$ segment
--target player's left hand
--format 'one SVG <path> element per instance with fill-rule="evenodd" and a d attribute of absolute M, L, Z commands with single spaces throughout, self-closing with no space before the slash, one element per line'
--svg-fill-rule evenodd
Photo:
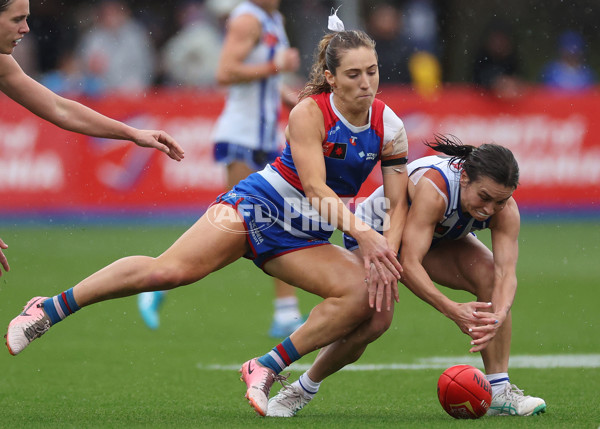
<path fill-rule="evenodd" d="M 150 130 L 138 130 L 138 131 L 133 141 L 139 146 L 153 148 L 165 153 L 171 158 L 177 161 L 181 161 L 184 157 L 184 151 L 174 138 L 164 131 Z"/>
<path fill-rule="evenodd" d="M 8 245 L 4 243 L 2 239 L 0 237 L 0 264 L 3 267 L 5 271 L 9 271 L 10 269 L 7 258 L 4 254 L 1 249 L 7 249 Z M 0 269 L 0 276 L 2 275 L 2 271 Z"/>

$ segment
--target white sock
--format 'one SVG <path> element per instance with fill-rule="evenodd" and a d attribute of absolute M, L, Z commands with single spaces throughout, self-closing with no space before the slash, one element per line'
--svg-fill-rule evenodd
<path fill-rule="evenodd" d="M 293 296 L 291 297 L 279 298 L 275 299 L 274 304 L 275 309 L 274 318 L 277 323 L 285 324 L 296 321 L 301 319 L 301 314 L 298 307 L 298 301 L 297 297 Z"/>
<path fill-rule="evenodd" d="M 486 379 L 490 382 L 492 389 L 492 397 L 496 396 L 499 393 L 505 390 L 506 386 L 510 382 L 509 378 L 508 373 L 496 373 L 494 374 L 487 374 Z"/>
<path fill-rule="evenodd" d="M 315 382 L 308 377 L 308 372 L 304 372 L 297 381 L 293 383 L 297 387 L 301 388 L 305 396 L 311 399 L 317 394 L 319 389 L 322 382 Z"/>

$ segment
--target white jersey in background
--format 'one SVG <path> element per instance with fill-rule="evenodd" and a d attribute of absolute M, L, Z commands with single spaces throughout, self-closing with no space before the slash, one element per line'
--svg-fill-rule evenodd
<path fill-rule="evenodd" d="M 230 85 L 225 107 L 217 122 L 213 136 L 213 142 L 226 142 L 244 146 L 252 150 L 275 151 L 281 145 L 277 134 L 281 102 L 280 87 L 281 76 L 275 73 L 267 78 L 245 83 Z M 276 52 L 280 50 L 289 48 L 289 42 L 284 28 L 282 15 L 277 10 L 270 15 L 252 2 L 245 1 L 234 9 L 231 14 L 230 19 L 245 14 L 254 15 L 260 22 L 262 26 L 262 34 L 259 42 L 246 58 L 245 63 L 265 63 L 273 60 Z"/>

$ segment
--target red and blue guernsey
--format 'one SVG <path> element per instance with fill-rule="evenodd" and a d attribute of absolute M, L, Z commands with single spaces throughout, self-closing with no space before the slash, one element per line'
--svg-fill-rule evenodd
<path fill-rule="evenodd" d="M 327 138 L 322 143 L 326 172 L 326 183 L 339 197 L 354 197 L 378 161 L 384 144 L 384 135 L 387 134 L 391 139 L 395 135 L 389 130 L 385 131 L 384 122 L 384 112 L 393 115 L 398 120 L 394 132 L 398 132 L 398 125 L 402 128 L 402 122 L 382 101 L 375 99 L 371 109 L 370 120 L 365 126 L 357 127 L 352 125 L 338 112 L 333 103 L 331 93 L 324 93 L 312 96 L 320 108 L 323 114 Z M 298 189 L 303 190 L 292 157 L 289 142 L 287 142 L 281 157 L 276 160 L 272 165 L 288 182 Z"/>
<path fill-rule="evenodd" d="M 243 180 L 230 191 L 219 198 L 217 202 L 229 204 L 235 207 L 244 219 L 253 255 L 248 255 L 257 265 L 262 266 L 267 260 L 284 253 L 315 245 L 327 244 L 331 235 L 336 228 L 328 223 L 311 205 L 305 195 L 292 156 L 288 141 L 282 154 L 273 164 Z M 383 149 L 404 131 L 403 123 L 393 111 L 380 100 L 375 99 L 371 109 L 368 123 L 360 128 L 350 124 L 335 107 L 332 93 L 322 93 L 310 97 L 317 103 L 323 114 L 326 136 L 322 144 L 326 170 L 326 183 L 339 197 L 354 197 L 380 158 Z"/>

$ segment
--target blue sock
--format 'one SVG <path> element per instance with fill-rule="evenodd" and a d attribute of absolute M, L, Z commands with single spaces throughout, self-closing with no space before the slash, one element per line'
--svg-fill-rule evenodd
<path fill-rule="evenodd" d="M 265 367 L 270 368 L 278 374 L 283 370 L 301 357 L 297 351 L 290 338 L 288 337 L 281 343 L 274 348 L 268 353 L 258 359 L 258 362 Z"/>
<path fill-rule="evenodd" d="M 43 308 L 50 319 L 52 325 L 59 322 L 68 316 L 79 310 L 80 308 L 76 302 L 73 295 L 73 288 L 51 298 L 46 299 L 43 303 Z"/>

